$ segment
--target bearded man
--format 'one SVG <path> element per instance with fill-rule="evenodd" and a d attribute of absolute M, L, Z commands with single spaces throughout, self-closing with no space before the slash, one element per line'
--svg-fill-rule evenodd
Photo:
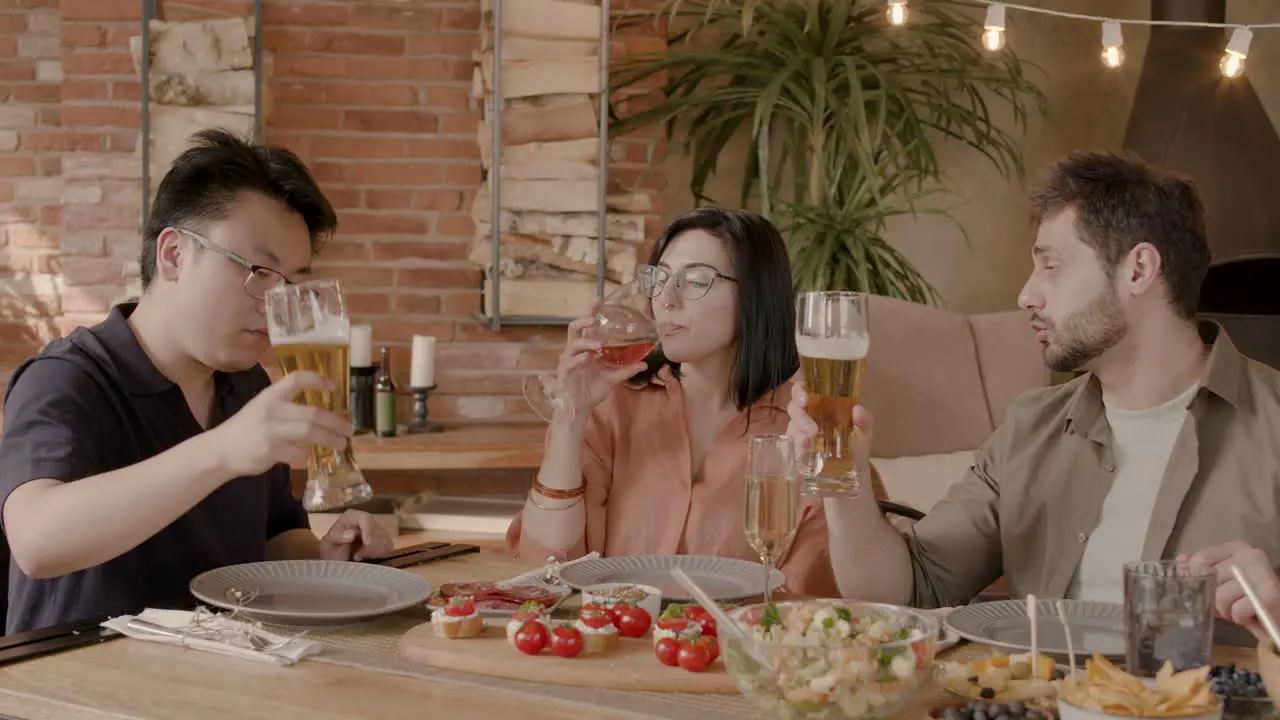
<path fill-rule="evenodd" d="M 1012 594 L 1122 601 L 1125 561 L 1178 558 L 1217 569 L 1219 615 L 1259 632 L 1253 612 L 1229 571 L 1237 563 L 1256 577 L 1268 578 L 1280 555 L 1280 372 L 1242 356 L 1219 325 L 1196 319 L 1199 289 L 1210 263 L 1202 200 L 1190 180 L 1157 170 L 1130 156 L 1082 151 L 1060 161 L 1032 197 L 1037 236 L 1032 252 L 1034 270 L 1018 296 L 1051 369 L 1084 372 L 1068 383 L 1027 392 L 1012 405 L 999 429 L 976 451 L 973 466 L 940 503 L 908 532 L 899 532 L 885 520 L 869 492 L 856 499 L 826 499 L 832 565 L 844 596 L 926 607 L 963 605 L 1003 575 Z M 801 390 L 792 396 L 790 433 L 805 444 L 816 431 Z M 858 406 L 853 419 L 863 429 L 855 453 L 864 472 L 871 454 L 872 414 Z M 1280 598 L 1280 584 L 1265 582 L 1268 605 Z"/>

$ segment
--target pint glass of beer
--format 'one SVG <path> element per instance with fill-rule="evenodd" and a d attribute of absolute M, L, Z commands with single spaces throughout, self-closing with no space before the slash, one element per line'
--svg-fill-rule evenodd
<path fill-rule="evenodd" d="M 809 457 L 801 464 L 805 480 L 801 490 L 806 494 L 819 496 L 854 497 L 858 495 L 860 486 L 853 450 L 856 429 L 853 424 L 853 408 L 858 402 L 861 378 L 869 345 L 865 294 L 851 292 L 810 292 L 800 298 L 797 310 L 796 337 L 804 388 L 808 396 L 807 411 L 819 428 L 811 443 Z"/>
<path fill-rule="evenodd" d="M 302 370 L 316 372 L 328 378 L 334 385 L 333 391 L 305 391 L 296 401 L 328 410 L 349 419 L 350 381 L 349 357 L 350 341 L 350 325 L 340 287 L 336 280 L 317 280 L 302 283 L 283 285 L 270 290 L 265 297 L 270 339 L 284 373 Z M 373 491 L 356 464 L 349 441 L 342 450 L 313 445 L 308 460 L 308 480 L 302 503 L 311 512 L 335 510 L 371 500 Z"/>

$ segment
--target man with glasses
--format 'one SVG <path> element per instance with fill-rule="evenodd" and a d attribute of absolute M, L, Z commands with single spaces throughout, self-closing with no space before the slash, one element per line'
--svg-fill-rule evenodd
<path fill-rule="evenodd" d="M 283 148 L 250 144 L 222 131 L 202 131 L 162 179 L 144 232 L 141 256 L 142 298 L 116 306 L 102 323 L 54 341 L 14 372 L 4 401 L 5 425 L 0 446 L 0 517 L 15 564 L 11 571 L 6 631 L 10 633 L 189 602 L 188 583 L 197 573 L 231 564 L 289 558 L 357 559 L 390 551 L 390 539 L 365 512 L 348 511 L 321 541 L 311 532 L 306 512 L 291 493 L 288 463 L 300 461 L 311 444 L 343 447 L 353 428 L 336 414 L 292 402 L 299 391 L 328 388 L 328 380 L 312 373 L 292 373 L 273 386 L 258 361 L 270 347 L 263 299 L 267 290 L 308 273 L 315 252 L 336 227 L 336 214 L 299 159 Z"/>

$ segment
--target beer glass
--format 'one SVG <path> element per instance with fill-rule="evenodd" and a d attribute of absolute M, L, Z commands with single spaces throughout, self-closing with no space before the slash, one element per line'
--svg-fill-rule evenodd
<path fill-rule="evenodd" d="M 659 344 L 659 333 L 651 312 L 652 291 L 650 287 L 639 279 L 618 288 L 603 299 L 594 317 L 594 323 L 586 332 L 587 337 L 598 339 L 603 345 L 596 353 L 596 360 L 611 368 L 625 367 L 646 358 Z M 522 386 L 527 402 L 539 417 L 548 422 L 559 412 L 567 419 L 573 419 L 577 405 L 576 398 L 584 390 L 585 374 L 594 371 L 590 366 L 578 368 L 562 379 L 555 374 L 527 375 Z"/>
<path fill-rule="evenodd" d="M 751 438 L 748 470 L 745 515 L 745 526 L 748 542 L 760 557 L 765 568 L 764 601 L 772 601 L 771 575 L 777 564 L 788 552 L 797 532 L 799 504 L 799 494 L 794 441 L 788 435 L 759 435 Z"/>
<path fill-rule="evenodd" d="M 307 390 L 297 400 L 306 405 L 325 409 L 345 418 L 350 418 L 350 371 L 349 367 L 350 325 L 339 283 L 335 280 L 315 280 L 301 283 L 282 285 L 268 291 L 265 298 L 270 339 L 285 374 L 299 370 L 313 371 L 326 377 L 335 385 L 332 391 Z M 373 492 L 356 463 L 349 440 L 341 450 L 313 445 L 308 460 L 308 479 L 302 502 L 306 510 L 314 512 L 334 510 L 360 504 L 371 499 Z"/>
<path fill-rule="evenodd" d="M 853 408 L 858 403 L 861 378 L 869 345 L 866 298 L 862 292 L 808 292 L 798 300 L 796 337 L 804 389 L 808 396 L 807 411 L 818 427 L 803 468 L 804 474 L 803 492 L 808 495 L 836 497 L 856 497 L 861 489 L 853 452 L 856 429 L 853 423 Z"/>

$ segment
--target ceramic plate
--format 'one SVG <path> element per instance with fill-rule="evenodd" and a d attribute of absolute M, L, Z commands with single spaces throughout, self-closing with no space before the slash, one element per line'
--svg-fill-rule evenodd
<path fill-rule="evenodd" d="M 192 594 L 204 603 L 227 610 L 237 610 L 250 618 L 271 624 L 297 626 L 323 626 L 347 624 L 396 612 L 424 603 L 434 590 L 430 582 L 411 572 L 367 563 L 312 560 L 293 560 L 243 564 L 220 568 L 203 573 L 192 580 L 189 587 Z"/>
<path fill-rule="evenodd" d="M 960 636 L 973 641 L 1020 652 L 1030 651 L 1031 635 L 1025 600 L 1005 600 L 958 607 L 946 616 L 945 624 Z M 1067 600 L 1064 605 L 1077 659 L 1098 653 L 1112 659 L 1122 659 L 1125 654 L 1125 638 L 1123 605 L 1118 603 Z M 1056 607 L 1056 601 L 1037 600 L 1038 650 L 1044 654 L 1066 656 L 1068 652 L 1065 632 Z"/>
<path fill-rule="evenodd" d="M 565 584 L 578 590 L 599 583 L 628 583 L 654 586 L 663 592 L 663 600 L 681 603 L 693 602 L 693 597 L 669 574 L 672 568 L 679 567 L 714 599 L 721 602 L 735 602 L 762 595 L 764 591 L 765 568 L 762 564 L 729 558 L 687 555 L 639 555 L 601 558 L 582 562 L 566 567 L 560 571 L 560 578 Z M 776 590 L 786 582 L 784 574 L 775 569 L 770 576 L 771 589 Z"/>
<path fill-rule="evenodd" d="M 553 611 L 559 607 L 563 600 L 573 594 L 573 589 L 564 585 L 557 585 L 549 583 L 538 577 L 525 576 L 498 583 L 508 587 L 515 585 L 530 585 L 551 591 L 559 595 L 559 599 L 549 606 L 548 611 Z M 477 609 L 482 617 L 509 618 L 514 614 L 514 609 L 508 609 L 486 608 L 482 606 Z M 443 607 L 447 602 L 447 598 L 440 592 L 436 592 L 427 600 L 427 606 L 433 610 Z M 474 581 L 458 581 L 450 584 L 461 584 Z M 445 591 L 446 587 L 442 586 L 440 590 Z"/>

